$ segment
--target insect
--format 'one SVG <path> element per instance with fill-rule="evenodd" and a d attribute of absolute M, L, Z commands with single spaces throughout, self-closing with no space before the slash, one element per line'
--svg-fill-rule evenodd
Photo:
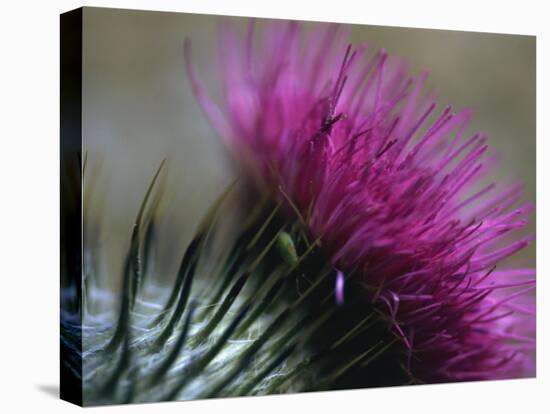
<path fill-rule="evenodd" d="M 298 262 L 298 258 L 295 245 L 293 240 L 289 233 L 282 231 L 279 235 L 276 242 L 276 247 L 283 259 L 287 265 L 292 266 Z"/>

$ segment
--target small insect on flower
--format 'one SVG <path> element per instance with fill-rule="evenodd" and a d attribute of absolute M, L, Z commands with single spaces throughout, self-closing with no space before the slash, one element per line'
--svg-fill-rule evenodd
<path fill-rule="evenodd" d="M 276 245 L 279 252 L 288 266 L 294 266 L 298 262 L 298 258 L 295 246 L 291 236 L 286 232 L 283 231 L 278 235 Z"/>
<path fill-rule="evenodd" d="M 405 370 L 418 382 L 437 382 L 529 376 L 534 374 L 534 269 L 502 269 L 502 262 L 528 245 L 532 238 L 519 236 L 534 206 L 520 203 L 521 187 L 494 182 L 483 184 L 495 167 L 485 135 L 467 133 L 473 115 L 469 108 L 455 112 L 449 105 L 438 110 L 430 95 L 422 95 L 427 76 L 426 72 L 415 78 L 409 75 L 405 64 L 381 50 L 372 52 L 365 44 L 353 50 L 346 32 L 336 25 L 318 24 L 308 33 L 297 22 L 270 22 L 262 26 L 261 36 L 255 36 L 255 24 L 252 20 L 243 39 L 232 26 L 221 26 L 219 52 L 223 99 L 217 103 L 210 99 L 192 63 L 191 42 L 185 41 L 186 69 L 196 97 L 218 134 L 258 186 L 272 191 L 273 197 L 290 211 L 298 210 L 313 238 L 319 238 L 333 268 L 338 270 L 335 285 L 336 303 L 343 303 L 344 274 L 354 275 L 346 280 L 347 291 L 361 289 L 366 303 L 373 304 L 386 319 L 390 329 L 401 339 Z M 287 261 L 295 260 L 295 253 L 288 238 L 282 235 L 279 243 Z"/>

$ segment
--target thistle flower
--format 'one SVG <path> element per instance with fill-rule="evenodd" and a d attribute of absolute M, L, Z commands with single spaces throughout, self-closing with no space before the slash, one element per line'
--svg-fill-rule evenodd
<path fill-rule="evenodd" d="M 406 65 L 383 50 L 373 53 L 364 45 L 353 50 L 339 26 L 322 24 L 308 34 L 295 22 L 266 24 L 260 44 L 256 46 L 253 21 L 242 39 L 232 27 L 224 27 L 220 32 L 218 64 L 224 97 L 218 105 L 210 99 L 192 64 L 190 41 L 184 43 L 187 71 L 199 103 L 220 136 L 261 189 L 267 187 L 288 210 L 296 212 L 314 237 L 319 239 L 337 274 L 335 297 L 340 304 L 343 300 L 343 277 L 364 292 L 365 304 L 373 304 L 388 321 L 392 330 L 401 337 L 405 355 L 404 366 L 411 378 L 421 382 L 436 382 L 533 376 L 534 328 L 534 269 L 501 269 L 501 262 L 526 246 L 532 237 L 517 237 L 534 206 L 526 203 L 517 207 L 522 187 L 483 182 L 495 165 L 495 158 L 488 154 L 487 138 L 481 134 L 467 135 L 473 112 L 467 109 L 455 112 L 449 107 L 439 108 L 429 95 L 422 95 L 427 75 L 423 73 L 416 80 L 408 75 Z"/>

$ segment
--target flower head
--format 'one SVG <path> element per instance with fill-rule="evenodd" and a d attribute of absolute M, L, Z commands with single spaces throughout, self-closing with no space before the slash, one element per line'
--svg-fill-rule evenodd
<path fill-rule="evenodd" d="M 527 375 L 534 371 L 529 353 L 533 348 L 534 309 L 529 291 L 534 289 L 534 269 L 501 269 L 499 263 L 527 245 L 531 238 L 517 238 L 516 231 L 524 227 L 532 206 L 528 204 L 515 207 L 521 195 L 520 186 L 500 186 L 495 183 L 481 184 L 496 162 L 489 154 L 486 136 L 466 134 L 473 114 L 467 109 L 455 113 L 449 106 L 439 109 L 429 95 L 423 95 L 426 73 L 415 79 L 407 75 L 407 66 L 382 50 L 372 53 L 365 45 L 353 50 L 345 33 L 336 25 L 320 24 L 307 35 L 297 22 L 266 24 L 259 47 L 255 47 L 254 22 L 242 39 L 230 26 L 221 29 L 219 60 L 224 99 L 219 106 L 208 97 L 191 63 L 190 43 L 186 41 L 186 65 L 198 101 L 221 137 L 260 185 L 269 187 L 279 200 L 298 211 L 313 235 L 319 238 L 337 272 L 336 293 L 338 303 L 343 302 L 343 274 L 349 274 L 365 289 L 365 298 L 380 308 L 402 340 L 406 354 L 406 369 L 417 380 L 430 382 L 498 378 Z"/>

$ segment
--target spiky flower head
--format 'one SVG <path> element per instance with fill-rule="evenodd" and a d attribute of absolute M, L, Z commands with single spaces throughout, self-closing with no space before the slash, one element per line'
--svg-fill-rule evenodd
<path fill-rule="evenodd" d="M 405 352 L 405 368 L 416 381 L 429 382 L 504 378 L 533 375 L 534 331 L 534 269 L 504 269 L 499 263 L 527 245 L 532 237 L 519 238 L 516 233 L 527 224 L 526 216 L 533 210 L 531 204 L 518 205 L 522 187 L 487 182 L 487 174 L 495 168 L 495 158 L 488 155 L 487 137 L 467 132 L 473 114 L 468 109 L 455 112 L 449 107 L 439 108 L 430 95 L 423 92 L 427 74 L 411 78 L 404 63 L 381 50 L 373 53 L 364 45 L 353 50 L 344 31 L 336 25 L 320 24 L 308 33 L 296 22 L 265 24 L 261 38 L 256 40 L 252 21 L 244 38 L 233 28 L 224 26 L 220 32 L 218 64 L 224 97 L 219 104 L 210 99 L 192 64 L 190 42 L 185 45 L 187 70 L 196 96 L 219 135 L 261 188 L 267 188 L 291 211 L 297 212 L 313 236 L 318 238 L 336 271 L 336 301 L 345 301 L 343 279 L 347 289 L 363 289 L 366 304 L 373 304 L 388 321 L 391 328 L 401 338 Z"/>

